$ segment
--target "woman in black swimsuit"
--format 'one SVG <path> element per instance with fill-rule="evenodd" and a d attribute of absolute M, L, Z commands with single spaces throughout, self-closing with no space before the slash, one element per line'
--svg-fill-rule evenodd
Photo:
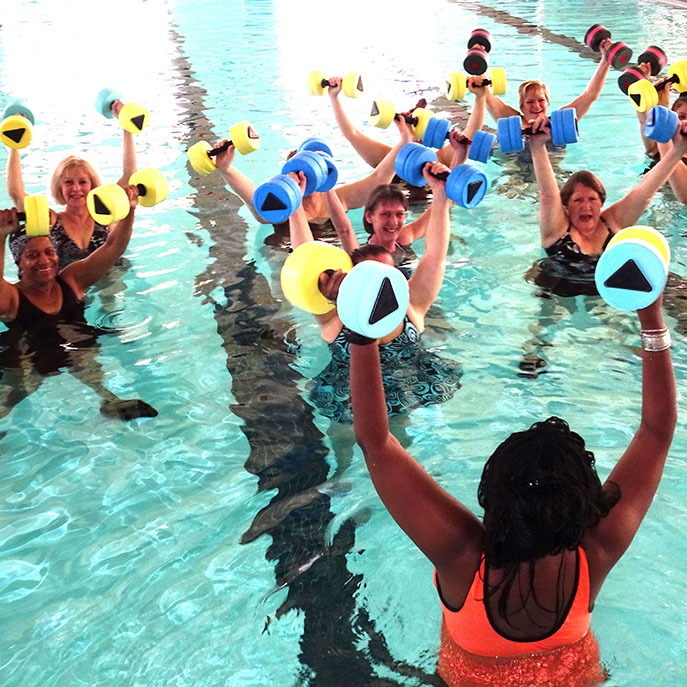
<path fill-rule="evenodd" d="M 29 237 L 22 233 L 15 233 L 18 227 L 16 210 L 0 210 L 0 318 L 9 330 L 0 335 L 0 366 L 4 377 L 12 379 L 5 385 L 0 400 L 0 416 L 7 414 L 13 406 L 37 388 L 45 376 L 57 374 L 64 368 L 94 390 L 102 399 L 101 412 L 107 416 L 126 420 L 157 415 L 157 411 L 141 400 L 121 400 L 102 385 L 102 371 L 95 359 L 97 331 L 85 322 L 83 300 L 87 289 L 105 275 L 126 249 L 131 235 L 138 192 L 135 186 L 125 186 L 131 208 L 128 217 L 113 225 L 106 241 L 86 258 L 72 263 L 59 271 L 56 245 L 51 235 Z M 19 282 L 12 284 L 4 279 L 5 238 L 15 232 L 11 251 L 19 269 Z"/>
<path fill-rule="evenodd" d="M 605 198 L 605 190 L 597 177 L 587 170 L 574 173 L 559 190 L 558 186 L 546 149 L 546 144 L 552 136 L 545 118 L 541 117 L 531 124 L 533 131 L 537 133 L 531 137 L 531 147 L 535 173 L 539 187 L 541 244 L 549 256 L 559 257 L 566 261 L 574 261 L 585 255 L 594 262 L 603 251 L 611 236 L 622 229 L 636 223 L 644 212 L 656 191 L 667 181 L 687 150 L 687 121 L 682 121 L 672 140 L 673 147 L 651 171 L 642 177 L 638 185 L 606 209 L 602 209 Z"/>
<path fill-rule="evenodd" d="M 109 228 L 94 221 L 88 211 L 86 201 L 89 191 L 101 184 L 100 178 L 91 164 L 82 158 L 71 155 L 61 160 L 53 173 L 50 183 L 50 191 L 56 202 L 66 207 L 60 212 L 50 211 L 51 236 L 54 240 L 59 260 L 59 268 L 62 269 L 74 261 L 85 258 L 106 242 L 109 232 Z M 16 209 L 20 211 L 24 211 L 24 200 L 27 194 L 24 188 L 19 150 L 9 149 L 7 173 L 7 189 Z M 117 183 L 122 186 L 127 185 L 130 177 L 136 170 L 136 159 L 133 136 L 130 132 L 123 130 L 123 164 L 122 175 Z M 116 116 L 124 105 L 121 100 L 116 100 L 111 107 Z M 14 240 L 11 235 L 10 244 Z"/>

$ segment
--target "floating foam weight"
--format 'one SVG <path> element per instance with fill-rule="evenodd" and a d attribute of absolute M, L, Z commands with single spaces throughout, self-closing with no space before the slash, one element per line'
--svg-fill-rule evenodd
<path fill-rule="evenodd" d="M 607 61 L 614 69 L 621 69 L 627 66 L 630 62 L 632 55 L 632 50 L 623 41 L 619 41 L 612 44 L 609 49 L 607 55 Z"/>
<path fill-rule="evenodd" d="M 118 116 L 118 120 L 123 129 L 133 134 L 138 134 L 147 126 L 149 119 L 149 112 L 144 106 L 133 103 L 126 103 L 121 109 Z"/>
<path fill-rule="evenodd" d="M 205 140 L 201 140 L 192 145 L 188 151 L 189 162 L 194 170 L 201 176 L 207 176 L 217 169 L 215 162 L 210 157 L 213 150 L 212 146 Z"/>
<path fill-rule="evenodd" d="M 315 137 L 311 137 L 304 140 L 298 147 L 297 152 L 310 151 L 323 151 L 331 156 L 332 152 L 329 146 L 323 139 Z"/>
<path fill-rule="evenodd" d="M 50 216 L 47 198 L 43 196 L 34 195 L 36 196 L 26 196 L 24 199 L 24 211 L 18 213 L 18 220 L 25 222 L 25 231 L 28 236 L 33 236 L 48 235 L 50 231 Z"/>
<path fill-rule="evenodd" d="M 425 146 L 435 148 L 441 148 L 444 144 L 448 136 L 450 125 L 450 121 L 436 117 L 431 117 L 427 123 L 422 140 L 422 144 Z"/>
<path fill-rule="evenodd" d="M 643 129 L 644 136 L 661 143 L 666 143 L 674 136 L 679 124 L 679 119 L 677 114 L 673 111 L 663 106 L 657 105 L 648 111 L 644 124 Z"/>
<path fill-rule="evenodd" d="M 518 152 L 524 149 L 522 123 L 521 116 L 514 116 L 497 119 L 497 133 L 500 150 L 504 153 Z"/>
<path fill-rule="evenodd" d="M 480 48 L 473 48 L 468 51 L 463 63 L 463 67 L 468 74 L 473 75 L 482 75 L 488 70 L 488 55 L 486 51 Z"/>
<path fill-rule="evenodd" d="M 490 52 L 492 46 L 490 33 L 483 29 L 476 29 L 472 31 L 467 44 L 468 49 L 472 49 L 476 45 L 480 45 L 487 53 Z"/>
<path fill-rule="evenodd" d="M 260 141 L 259 136 L 248 121 L 241 121 L 230 127 L 229 133 L 230 139 L 221 146 L 214 148 L 206 141 L 201 140 L 191 146 L 188 151 L 189 161 L 193 169 L 202 176 L 206 176 L 217 169 L 216 164 L 211 158 L 225 152 L 232 144 L 240 154 L 246 155 L 256 151 L 260 148 Z"/>
<path fill-rule="evenodd" d="M 324 192 L 331 190 L 335 185 L 338 179 L 338 171 L 332 156 L 324 151 L 314 151 L 323 158 L 327 169 L 327 174 L 323 182 L 318 186 L 317 191 Z"/>
<path fill-rule="evenodd" d="M 395 171 L 397 175 L 412 185 L 422 188 L 426 183 L 422 171 L 425 163 L 437 161 L 437 157 L 434 151 L 420 144 L 414 142 L 410 142 L 402 146 L 397 155 L 395 161 Z"/>
<path fill-rule="evenodd" d="M 447 99 L 452 101 L 461 100 L 465 97 L 467 90 L 467 83 L 465 74 L 461 72 L 451 72 L 446 79 L 446 95 Z"/>
<path fill-rule="evenodd" d="M 638 112 L 645 112 L 658 104 L 658 93 L 656 87 L 646 79 L 641 79 L 629 85 L 627 93 L 632 104 Z"/>
<path fill-rule="evenodd" d="M 26 117 L 19 114 L 14 114 L 5 118 L 0 124 L 0 139 L 5 146 L 14 149 L 21 149 L 26 147 L 30 144 L 32 137 L 32 126 L 30 120 Z"/>
<path fill-rule="evenodd" d="M 468 158 L 479 162 L 486 163 L 490 157 L 492 149 L 496 140 L 496 136 L 492 133 L 479 130 L 475 133 L 468 152 Z"/>
<path fill-rule="evenodd" d="M 653 45 L 648 47 L 645 51 L 641 53 L 637 59 L 637 64 L 647 63 L 650 67 L 650 72 L 652 76 L 656 76 L 666 67 L 667 59 L 665 52 L 658 46 Z"/>
<path fill-rule="evenodd" d="M 402 322 L 406 314 L 409 301 L 409 292 L 408 281 L 398 269 L 375 260 L 364 260 L 355 266 L 342 281 L 337 300 L 337 312 L 344 325 L 356 333 L 372 338 L 380 338 L 393 332 Z"/>
<path fill-rule="evenodd" d="M 306 179 L 306 183 L 304 195 L 307 196 L 322 187 L 326 182 L 328 175 L 328 167 L 322 156 L 313 151 L 305 150 L 295 155 L 283 165 L 281 172 L 285 175 L 294 172 L 303 172 Z"/>
<path fill-rule="evenodd" d="M 28 119 L 31 125 L 35 125 L 35 117 L 30 109 L 20 101 L 16 101 L 7 107 L 3 115 L 3 119 L 13 115 L 19 115 Z"/>
<path fill-rule="evenodd" d="M 320 241 L 310 241 L 300 245 L 290 253 L 283 265 L 281 272 L 281 284 L 284 295 L 290 303 L 302 309 L 315 314 L 326 314 L 337 306 L 327 299 L 319 290 L 319 278 L 322 273 L 328 270 L 341 270 L 346 273 L 350 272 L 352 268 L 352 263 L 349 255 L 341 248 Z"/>
<path fill-rule="evenodd" d="M 559 146 L 577 142 L 579 137 L 577 117 L 575 108 L 562 108 L 551 113 L 550 120 L 552 139 L 553 144 Z"/>
<path fill-rule="evenodd" d="M 625 95 L 628 95 L 628 88 L 634 83 L 645 78 L 644 72 L 635 67 L 630 67 L 622 72 L 617 81 L 620 89 Z"/>
<path fill-rule="evenodd" d="M 168 195 L 168 185 L 166 179 L 159 170 L 152 168 L 147 168 L 135 172 L 129 179 L 129 184 L 135 185 L 139 192 L 139 203 L 145 207 L 151 207 L 165 200 Z"/>
<path fill-rule="evenodd" d="M 482 201 L 487 189 L 487 179 L 483 172 L 467 164 L 462 164 L 455 167 L 448 176 L 446 182 L 446 195 L 462 207 L 468 209 L 472 209 Z"/>
<path fill-rule="evenodd" d="M 383 99 L 378 99 L 373 101 L 373 102 L 370 114 L 370 122 L 373 126 L 384 129 L 389 127 L 394 120 L 396 113 L 395 109 L 392 103 Z"/>
<path fill-rule="evenodd" d="M 115 118 L 115 116 L 111 109 L 114 102 L 123 98 L 121 96 L 116 90 L 108 88 L 104 88 L 96 95 L 95 108 L 100 114 L 109 119 Z"/>
<path fill-rule="evenodd" d="M 302 199 L 301 191 L 297 182 L 292 178 L 283 174 L 271 178 L 256 188 L 253 197 L 253 205 L 257 213 L 268 222 L 275 224 L 279 224 L 287 220 L 292 213 L 299 207 Z"/>
<path fill-rule="evenodd" d="M 603 40 L 611 37 L 611 32 L 604 26 L 600 24 L 594 24 L 586 31 L 584 38 L 584 43 L 591 49 L 596 52 L 600 52 L 600 45 Z"/>
<path fill-rule="evenodd" d="M 353 72 L 348 72 L 344 77 L 342 81 L 342 90 L 345 96 L 352 98 L 357 98 L 364 90 L 362 79 L 359 73 Z"/>
<path fill-rule="evenodd" d="M 107 225 L 125 218 L 129 214 L 130 208 L 130 204 L 128 196 L 124 189 L 117 184 L 102 185 L 90 191 L 87 197 L 87 207 L 92 218 L 98 223 L 103 225 Z"/>
<path fill-rule="evenodd" d="M 619 309 L 629 311 L 646 307 L 656 300 L 665 287 L 670 259 L 670 250 L 667 242 L 661 234 L 653 228 L 645 226 L 635 226 L 620 231 L 612 238 L 597 264 L 595 272 L 595 279 L 597 290 L 607 303 Z"/>

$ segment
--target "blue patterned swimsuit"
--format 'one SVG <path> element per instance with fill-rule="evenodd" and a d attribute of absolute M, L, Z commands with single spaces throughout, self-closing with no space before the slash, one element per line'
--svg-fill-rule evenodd
<path fill-rule="evenodd" d="M 61 218 L 59 217 L 50 232 L 51 238 L 53 239 L 59 260 L 59 265 L 58 269 L 61 270 L 68 265 L 77 260 L 85 258 L 105 243 L 110 232 L 109 227 L 95 223 L 91 238 L 87 247 L 82 249 L 70 238 L 61 222 Z"/>
<path fill-rule="evenodd" d="M 400 414 L 404 409 L 440 403 L 452 398 L 460 385 L 462 370 L 460 364 L 443 358 L 421 346 L 420 334 L 414 324 L 406 316 L 403 330 L 399 336 L 387 343 L 379 346 L 382 372 L 388 415 Z M 352 422 L 349 372 L 350 346 L 341 332 L 329 346 L 331 353 L 331 361 L 313 381 L 314 385 L 311 389 L 310 399 L 323 415 L 338 422 Z"/>

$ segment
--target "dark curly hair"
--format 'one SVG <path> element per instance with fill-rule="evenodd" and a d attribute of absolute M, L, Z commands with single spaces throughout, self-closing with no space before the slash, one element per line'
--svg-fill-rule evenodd
<path fill-rule="evenodd" d="M 603 488 L 596 471 L 594 454 L 586 449 L 582 437 L 571 430 L 565 421 L 555 416 L 534 424 L 528 430 L 514 433 L 500 444 L 485 464 L 478 491 L 478 500 L 484 511 L 485 541 L 485 560 L 489 566 L 504 570 L 501 584 L 486 593 L 492 594 L 500 587 L 502 591 L 498 606 L 501 617 L 506 618 L 506 603 L 510 589 L 521 564 L 577 548 L 586 530 L 596 525 L 620 499 L 620 488 L 612 482 Z"/>

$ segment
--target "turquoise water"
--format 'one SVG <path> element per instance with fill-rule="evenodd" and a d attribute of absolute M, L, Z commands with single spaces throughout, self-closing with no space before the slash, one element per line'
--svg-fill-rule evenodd
<path fill-rule="evenodd" d="M 126 273 L 117 272 L 93 293 L 88 320 L 112 331 L 100 337 L 98 358 L 108 387 L 123 397 L 141 397 L 159 409 L 159 417 L 125 424 L 102 418 L 95 394 L 68 374 L 51 377 L 0 420 L 0 683 L 14 685 L 326 685 L 433 684 L 440 615 L 428 564 L 393 523 L 374 494 L 349 427 L 333 425 L 307 403 L 309 381 L 326 365 L 328 354 L 310 317 L 284 304 L 277 279 L 285 254 L 263 245 L 268 233 L 214 177 L 199 179 L 187 169 L 185 150 L 202 135 L 216 141 L 239 119 L 250 119 L 261 135 L 262 150 L 235 163 L 258 182 L 276 172 L 284 153 L 312 134 L 330 140 L 344 181 L 367 172 L 335 129 L 327 99 L 307 95 L 304 79 L 312 68 L 334 73 L 361 71 L 369 97 L 384 96 L 401 105 L 439 97 L 446 71 L 459 69 L 469 31 L 480 25 L 495 37 L 491 63 L 506 68 L 511 85 L 538 75 L 550 84 L 554 108 L 580 94 L 596 64 L 578 51 L 587 26 L 599 20 L 636 51 L 658 42 L 673 62 L 684 56 L 685 12 L 660 4 L 605 2 L 602 17 L 589 2 L 491 4 L 437 0 L 388 7 L 354 1 L 336 7 L 320 2 L 85 2 L 41 3 L 12 0 L 2 19 L 0 105 L 23 96 L 37 115 L 33 144 L 23 156 L 27 190 L 42 193 L 55 162 L 74 149 L 89 158 L 108 182 L 119 177 L 120 141 L 116 123 L 99 118 L 91 103 L 100 87 L 113 86 L 151 110 L 151 125 L 136 139 L 140 166 L 159 167 L 171 184 L 167 203 L 138 212 Z M 456 496 L 476 509 L 476 487 L 484 460 L 503 436 L 549 414 L 559 414 L 586 437 L 604 476 L 629 441 L 639 417 L 638 328 L 633 316 L 611 310 L 596 298 L 545 298 L 523 275 L 540 255 L 533 178 L 499 155 L 485 167 L 493 188 L 478 209 L 452 211 L 453 236 L 445 284 L 425 336 L 427 345 L 463 365 L 462 387 L 450 401 L 395 417 L 392 428 L 404 445 Z M 631 548 L 607 580 L 592 619 L 612 685 L 681 685 L 686 655 L 683 584 L 687 576 L 687 546 L 681 532 L 687 515 L 685 424 L 681 418 L 659 494 Z M 611 203 L 634 185 L 645 163 L 633 111 L 616 87 L 613 71 L 604 94 L 580 125 L 581 141 L 567 151 L 561 170 L 590 169 L 601 174 Z M 665 231 L 673 252 L 672 271 L 686 276 L 685 211 L 667 191 L 658 193 L 643 221 Z M 677 296 L 667 303 L 679 389 L 685 377 L 685 308 Z M 392 143 L 394 134 L 365 126 L 370 98 L 344 102 L 352 118 L 373 136 Z M 548 372 L 532 380 L 517 375 L 524 354 L 545 358 Z"/>

